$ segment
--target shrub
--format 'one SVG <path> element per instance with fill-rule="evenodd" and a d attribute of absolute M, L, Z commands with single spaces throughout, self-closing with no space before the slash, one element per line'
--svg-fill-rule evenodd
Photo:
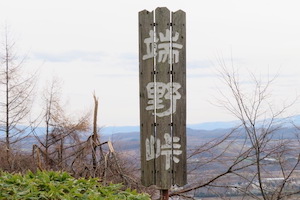
<path fill-rule="evenodd" d="M 122 186 L 121 184 L 113 184 L 106 186 L 101 185 L 96 178 L 84 179 L 83 178 L 77 179 L 73 178 L 72 176 L 65 172 L 43 171 L 39 171 L 35 173 L 29 172 L 23 175 L 19 173 L 14 174 L 6 172 L 0 172 L 0 199 L 7 200 L 32 200 L 36 199 L 41 200 L 72 200 L 76 199 L 85 200 L 96 200 L 102 199 L 113 200 L 117 199 L 138 200 L 148 200 L 151 198 L 146 194 L 139 194 L 134 190 L 126 189 L 128 190 L 121 190 Z"/>

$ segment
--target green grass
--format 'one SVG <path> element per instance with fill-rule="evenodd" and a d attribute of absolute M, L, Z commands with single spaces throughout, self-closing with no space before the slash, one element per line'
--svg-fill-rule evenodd
<path fill-rule="evenodd" d="M 13 174 L 5 172 L 0 172 L 0 199 L 3 200 L 70 200 L 101 200 L 99 199 L 112 200 L 120 199 L 125 200 L 150 200 L 149 196 L 145 194 L 140 194 L 133 190 L 128 189 L 124 191 L 120 189 L 123 187 L 121 184 L 112 184 L 108 186 L 102 186 L 96 178 L 84 179 L 83 178 L 77 179 L 73 178 L 72 176 L 65 172 L 43 171 L 39 171 L 35 173 L 29 172 L 23 175 L 18 173 L 17 174 Z"/>

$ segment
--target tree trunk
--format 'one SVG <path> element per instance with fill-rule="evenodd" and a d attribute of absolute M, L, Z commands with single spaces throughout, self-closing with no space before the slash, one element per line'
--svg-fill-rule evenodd
<path fill-rule="evenodd" d="M 10 167 L 10 136 L 9 131 L 10 133 L 9 126 L 9 57 L 8 40 L 7 36 L 6 34 L 5 49 L 5 55 L 6 73 L 6 93 L 6 125 L 5 129 L 6 133 L 6 159 Z"/>
<path fill-rule="evenodd" d="M 96 171 L 97 165 L 96 151 L 97 145 L 98 141 L 97 143 L 98 138 L 97 129 L 97 120 L 98 104 L 98 100 L 95 95 L 94 93 L 94 102 L 95 106 L 94 109 L 93 126 L 92 144 L 92 152 L 93 168 L 94 172 Z"/>

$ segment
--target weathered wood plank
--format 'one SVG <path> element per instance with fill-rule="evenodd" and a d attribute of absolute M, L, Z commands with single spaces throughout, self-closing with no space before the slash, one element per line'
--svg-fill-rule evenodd
<path fill-rule="evenodd" d="M 186 152 L 186 13 L 181 10 L 172 13 L 172 30 L 173 42 L 172 46 L 173 56 L 173 86 L 178 82 L 181 86 L 178 91 L 182 98 L 177 99 L 175 93 L 173 96 L 173 104 L 176 103 L 176 111 L 174 112 L 172 117 L 173 121 L 173 128 L 172 126 L 173 137 L 178 137 L 180 138 L 179 142 L 181 147 L 182 154 L 176 155 L 175 151 L 179 149 L 173 148 L 173 155 L 179 159 L 178 163 L 173 162 L 174 180 L 173 184 L 181 186 L 185 185 L 187 182 Z M 178 56 L 178 61 L 176 57 L 176 56 Z M 175 89 L 177 87 L 172 87 Z"/>
<path fill-rule="evenodd" d="M 186 82 L 186 41 L 185 14 L 182 10 L 172 13 L 166 8 L 157 8 L 155 11 L 155 23 L 153 12 L 149 12 L 145 10 L 139 13 L 139 50 L 140 94 L 140 116 L 141 122 L 140 126 L 141 136 L 141 159 L 142 181 L 143 185 L 147 186 L 155 184 L 159 188 L 165 190 L 169 189 L 172 184 L 182 186 L 186 184 Z"/>
<path fill-rule="evenodd" d="M 139 73 L 140 103 L 140 144 L 141 166 L 141 178 L 143 186 L 149 186 L 155 184 L 155 159 L 147 159 L 146 154 L 146 142 L 147 140 L 149 145 L 153 140 L 150 139 L 155 137 L 154 122 L 154 116 L 151 111 L 145 110 L 148 105 L 148 95 L 146 87 L 149 82 L 154 82 L 154 58 L 150 55 L 153 50 L 153 38 L 151 39 L 150 34 L 149 36 L 150 31 L 153 31 L 154 16 L 153 13 L 146 10 L 142 10 L 144 11 L 139 12 Z M 148 38 L 148 40 L 144 39 Z"/>
<path fill-rule="evenodd" d="M 171 157 L 164 154 L 172 149 L 164 149 L 163 147 L 166 143 L 166 136 L 171 135 L 171 117 L 170 112 L 171 102 L 169 98 L 168 100 L 170 87 L 170 65 L 169 61 L 170 55 L 170 12 L 166 7 L 162 7 L 155 10 L 155 26 L 157 35 L 159 39 L 157 48 L 156 69 L 156 78 L 157 90 L 156 95 L 161 98 L 157 98 L 156 107 L 156 138 L 160 140 L 161 144 L 161 150 L 160 155 L 157 159 L 156 168 L 157 169 L 156 182 L 157 186 L 161 189 L 168 189 L 171 187 L 172 169 L 172 164 Z M 161 102 L 158 100 L 162 100 Z"/>

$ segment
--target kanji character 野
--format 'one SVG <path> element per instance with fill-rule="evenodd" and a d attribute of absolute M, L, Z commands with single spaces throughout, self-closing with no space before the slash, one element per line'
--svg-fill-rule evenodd
<path fill-rule="evenodd" d="M 149 82 L 146 87 L 147 91 L 148 99 L 149 99 L 148 104 L 149 104 L 146 108 L 146 110 L 154 110 L 156 109 L 156 114 L 154 111 L 153 115 L 155 115 L 159 117 L 162 117 L 170 115 L 176 112 L 176 101 L 180 99 L 181 97 L 180 92 L 179 94 L 178 89 L 182 88 L 180 84 L 175 82 L 171 83 L 153 82 Z M 162 104 L 164 100 L 171 100 L 172 97 L 172 107 L 170 104 L 170 107 L 166 110 L 162 112 L 158 112 L 157 110 L 162 109 L 166 106 Z"/>

